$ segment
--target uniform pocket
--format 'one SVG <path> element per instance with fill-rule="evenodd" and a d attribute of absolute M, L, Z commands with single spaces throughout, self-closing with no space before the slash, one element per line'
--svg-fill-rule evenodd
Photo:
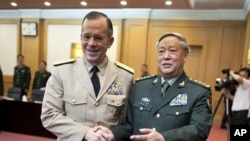
<path fill-rule="evenodd" d="M 119 107 L 125 104 L 126 97 L 124 96 L 126 95 L 107 95 L 107 104 L 112 106 Z"/>
<path fill-rule="evenodd" d="M 163 113 L 167 115 L 182 116 L 180 115 L 186 114 L 190 112 L 189 110 L 189 106 L 187 105 L 182 105 L 178 106 L 171 106 L 167 108 L 169 109 L 165 110 L 164 111 Z"/>
<path fill-rule="evenodd" d="M 74 105 L 82 104 L 87 103 L 87 97 L 86 99 L 87 96 L 72 95 L 69 95 L 65 94 L 63 98 L 63 100 L 67 103 Z"/>

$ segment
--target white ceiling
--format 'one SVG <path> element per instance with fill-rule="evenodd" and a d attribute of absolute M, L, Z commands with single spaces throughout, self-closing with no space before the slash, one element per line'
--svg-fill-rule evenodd
<path fill-rule="evenodd" d="M 44 0 L 16 0 L 19 6 L 12 8 L 9 3 L 13 0 L 0 0 L 0 18 L 82 18 L 84 14 L 91 10 L 98 10 L 104 12 L 112 18 L 139 18 L 162 19 L 176 19 L 211 20 L 245 20 L 247 14 L 250 8 L 249 0 L 172 0 L 173 4 L 172 6 L 167 6 L 164 4 L 165 0 L 127 0 L 128 4 L 127 6 L 123 7 L 119 4 L 120 0 L 85 0 L 88 2 L 88 6 L 84 7 L 80 5 L 80 0 L 46 0 L 51 2 L 52 6 L 48 8 L 43 5 Z"/>

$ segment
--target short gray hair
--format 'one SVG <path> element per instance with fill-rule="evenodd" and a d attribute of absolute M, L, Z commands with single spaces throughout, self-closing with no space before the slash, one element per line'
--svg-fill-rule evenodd
<path fill-rule="evenodd" d="M 179 39 L 181 44 L 181 45 L 186 52 L 189 53 L 191 50 L 186 40 L 186 39 L 182 34 L 174 32 L 166 32 L 168 33 L 164 33 L 159 39 L 156 44 L 156 48 L 157 46 L 158 48 L 160 41 L 169 36 L 173 36 Z"/>

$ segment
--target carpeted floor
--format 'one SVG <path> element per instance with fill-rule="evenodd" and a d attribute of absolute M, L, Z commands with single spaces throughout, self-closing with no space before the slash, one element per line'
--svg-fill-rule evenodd
<path fill-rule="evenodd" d="M 34 136 L 27 135 L 15 133 L 8 132 L 2 131 L 0 134 L 0 141 L 56 141 L 56 139 L 46 138 Z M 220 129 L 220 127 L 215 125 L 213 126 L 207 141 L 227 141 L 227 130 L 223 129 Z"/>

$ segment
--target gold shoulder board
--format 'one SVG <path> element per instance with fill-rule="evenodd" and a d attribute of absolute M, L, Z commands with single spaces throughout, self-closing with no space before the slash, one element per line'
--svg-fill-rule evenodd
<path fill-rule="evenodd" d="M 211 86 L 200 81 L 192 79 L 193 78 L 189 78 L 190 82 L 192 82 L 196 84 L 200 85 L 207 88 L 210 88 Z"/>
<path fill-rule="evenodd" d="M 59 66 L 65 64 L 67 64 L 75 62 L 76 59 L 68 59 L 66 60 L 58 61 L 53 63 L 54 66 Z"/>
<path fill-rule="evenodd" d="M 119 63 L 121 62 L 116 61 L 115 64 L 116 65 L 121 68 L 127 71 L 132 74 L 134 74 L 134 69 L 130 67 L 125 65 L 126 64 Z"/>

